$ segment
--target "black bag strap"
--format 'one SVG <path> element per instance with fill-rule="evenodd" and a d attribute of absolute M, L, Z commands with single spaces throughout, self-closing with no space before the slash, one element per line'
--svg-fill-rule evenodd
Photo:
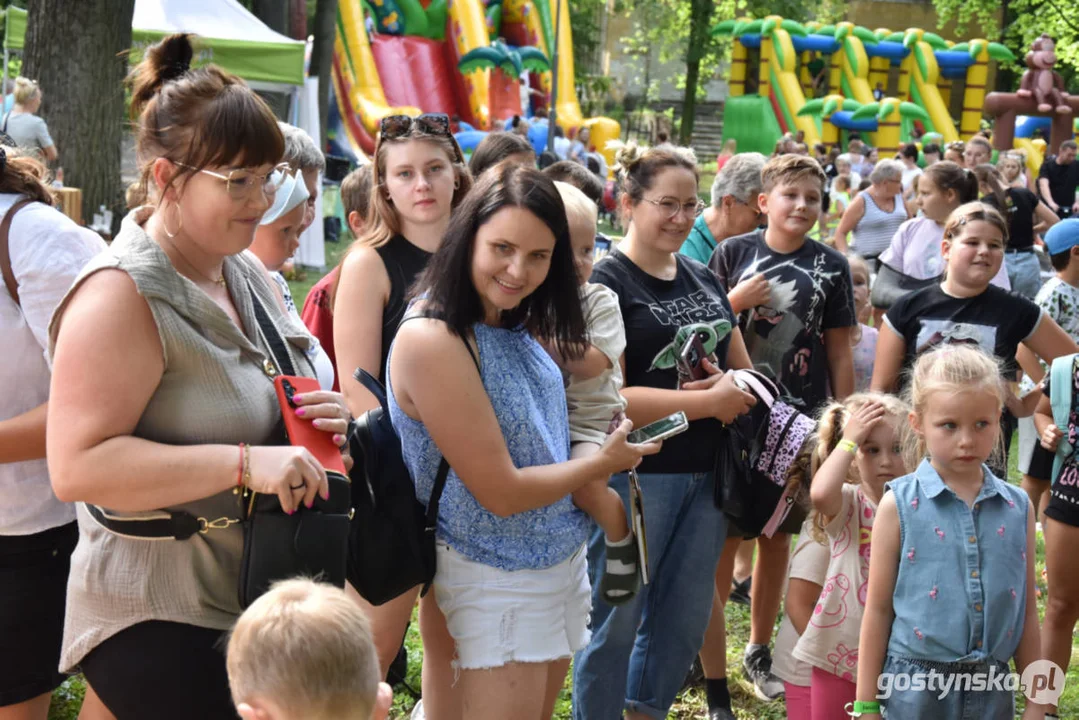
<path fill-rule="evenodd" d="M 446 459 L 442 456 L 436 477 L 431 496 L 428 502 L 425 521 L 425 532 L 434 533 L 437 527 L 437 520 L 440 500 L 448 475 L 450 467 Z M 482 381 L 482 372 L 480 363 L 476 353 L 466 337 L 462 339 L 474 363 Z"/>
<path fill-rule="evenodd" d="M 251 298 L 255 316 L 264 338 L 269 347 L 278 370 L 281 374 L 289 376 L 295 375 L 295 369 L 283 338 L 254 290 L 249 281 L 248 288 Z"/>
<path fill-rule="evenodd" d="M 12 111 L 9 110 L 4 116 L 3 120 L 3 124 L 0 128 L 0 132 L 7 133 L 8 122 L 10 118 Z"/>
<path fill-rule="evenodd" d="M 98 506 L 86 503 L 85 508 L 92 519 L 111 533 L 126 537 L 144 540 L 185 540 L 197 533 L 206 533 L 211 529 L 222 529 L 238 522 L 224 517 L 211 522 L 205 518 L 198 518 L 184 511 L 158 511 L 153 517 L 139 518 L 113 516 L 106 510 Z"/>
<path fill-rule="evenodd" d="M 446 459 L 442 457 L 439 465 L 431 495 L 427 504 L 425 520 L 425 533 L 435 533 L 437 526 L 437 520 L 440 501 L 448 475 L 450 467 Z M 477 369 L 482 383 L 482 371 L 479 359 L 467 337 L 463 337 L 462 340 Z M 440 314 L 430 311 L 425 311 L 402 318 L 401 324 L 410 320 L 418 318 L 427 318 L 445 320 Z"/>

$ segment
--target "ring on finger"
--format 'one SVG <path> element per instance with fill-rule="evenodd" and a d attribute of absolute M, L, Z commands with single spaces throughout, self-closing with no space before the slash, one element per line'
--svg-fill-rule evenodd
<path fill-rule="evenodd" d="M 297 485 L 293 486 L 289 486 L 291 490 L 302 490 L 306 488 L 306 483 L 302 480 L 301 483 Z"/>

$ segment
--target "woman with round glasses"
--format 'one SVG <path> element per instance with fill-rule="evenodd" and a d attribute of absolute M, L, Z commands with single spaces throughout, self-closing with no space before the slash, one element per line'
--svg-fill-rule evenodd
<path fill-rule="evenodd" d="M 410 289 L 440 245 L 453 210 L 471 187 L 471 176 L 450 130 L 448 116 L 429 114 L 414 118 L 402 115 L 383 118 L 372 164 L 373 187 L 365 234 L 356 241 L 343 258 L 334 301 L 334 342 L 339 383 L 354 416 L 377 406 L 377 401 L 353 376 L 360 367 L 384 382 L 389 350 L 407 306 Z M 420 623 L 424 633 L 424 703 L 430 718 L 444 718 L 435 711 L 440 702 L 439 693 L 453 684 L 450 663 L 454 650 L 431 593 L 421 603 Z M 362 603 L 370 615 L 383 676 L 399 651 L 418 593 L 418 588 L 378 607 Z"/>
<path fill-rule="evenodd" d="M 632 143 L 618 150 L 621 209 L 627 234 L 618 247 L 596 265 L 591 280 L 608 286 L 617 294 L 627 336 L 623 364 L 626 414 L 637 428 L 682 410 L 690 421 L 689 430 L 665 441 L 660 453 L 646 457 L 638 469 L 644 503 L 651 581 L 629 602 L 613 608 L 600 599 L 597 580 L 606 564 L 604 533 L 592 532 L 588 559 L 592 582 L 592 643 L 577 653 L 574 660 L 574 718 L 665 717 L 701 644 L 712 608 L 715 569 L 726 539 L 727 519 L 713 502 L 716 441 L 722 424 L 747 411 L 753 397 L 737 388 L 729 374 L 714 373 L 709 379 L 691 383 L 680 373 L 678 361 L 687 342 L 697 335 L 710 361 L 706 371 L 751 367 L 736 316 L 716 275 L 704 265 L 677 252 L 690 232 L 698 205 L 698 174 L 692 150 L 666 145 L 642 150 Z M 616 474 L 609 482 L 629 508 L 628 477 Z"/>
<path fill-rule="evenodd" d="M 55 313 L 49 330 L 54 372 L 48 414 L 47 454 L 51 479 L 58 499 L 78 503 L 79 542 L 72 557 L 60 670 L 81 670 L 88 682 L 86 708 L 100 718 L 106 708 L 116 719 L 235 719 L 228 686 L 222 638 L 240 614 L 238 586 L 244 540 L 241 518 L 245 490 L 275 495 L 288 514 L 329 492 L 324 469 L 308 450 L 287 444 L 273 382 L 276 360 L 262 329 L 272 324 L 297 374 L 315 376 L 306 354 L 311 337 L 286 311 L 263 267 L 248 252 L 261 218 L 276 197 L 282 176 L 272 173 L 284 150 L 273 112 L 242 81 L 212 65 L 189 71 L 193 49 L 188 35 L 172 35 L 151 48 L 133 72 L 132 112 L 138 115 L 136 148 L 148 205 L 131 211 L 111 247 L 87 266 Z M 341 395 L 319 391 L 295 396 L 304 417 L 342 444 L 350 416 Z M 197 533 L 178 525 L 184 517 L 197 519 Z"/>

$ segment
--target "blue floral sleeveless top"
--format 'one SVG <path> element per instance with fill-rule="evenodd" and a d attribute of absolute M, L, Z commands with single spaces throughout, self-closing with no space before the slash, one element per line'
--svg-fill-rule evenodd
<path fill-rule="evenodd" d="M 482 379 L 513 462 L 519 468 L 567 462 L 570 446 L 567 409 L 562 373 L 538 342 L 522 329 L 503 329 L 477 323 L 473 328 L 479 350 Z M 436 537 L 472 561 L 509 571 L 547 568 L 566 560 L 581 548 L 589 534 L 590 519 L 573 505 L 570 495 L 549 506 L 502 518 L 483 508 L 451 468 L 441 497 Z M 387 391 L 392 422 L 402 442 L 404 460 L 415 483 L 418 500 L 427 503 L 442 456 L 422 422 L 411 418 L 398 406 L 387 371 Z"/>

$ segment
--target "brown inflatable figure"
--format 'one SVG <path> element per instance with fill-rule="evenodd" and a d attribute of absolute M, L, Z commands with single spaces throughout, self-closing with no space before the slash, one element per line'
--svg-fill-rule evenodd
<path fill-rule="evenodd" d="M 1071 109 L 1067 101 L 1062 77 L 1053 70 L 1056 60 L 1054 40 L 1047 34 L 1043 34 L 1032 43 L 1031 51 L 1026 54 L 1025 62 L 1029 69 L 1024 73 L 1017 95 L 1023 98 L 1034 97 L 1039 112 L 1047 113 L 1054 110 L 1061 114 L 1070 113 Z"/>

